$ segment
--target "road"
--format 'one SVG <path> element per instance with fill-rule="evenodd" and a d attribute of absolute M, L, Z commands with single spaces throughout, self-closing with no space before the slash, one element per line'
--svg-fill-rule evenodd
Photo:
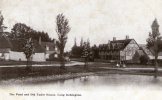
<path fill-rule="evenodd" d="M 82 62 L 72 61 L 69 63 L 65 64 L 65 66 L 73 66 L 80 65 L 84 65 L 84 63 Z M 58 64 L 34 64 L 31 66 L 36 67 L 49 66 L 56 66 L 54 67 L 59 66 L 61 65 L 57 63 Z M 0 65 L 0 67 L 26 67 L 26 65 Z"/>

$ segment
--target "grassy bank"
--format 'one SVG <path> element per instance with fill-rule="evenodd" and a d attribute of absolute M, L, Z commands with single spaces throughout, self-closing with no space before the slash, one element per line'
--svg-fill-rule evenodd
<path fill-rule="evenodd" d="M 26 65 L 27 62 L 25 61 L 0 61 L 0 65 Z M 55 61 L 50 61 L 38 62 L 34 62 L 34 61 L 30 63 L 35 64 L 45 64 L 43 65 L 48 64 L 59 64 L 61 62 Z M 65 62 L 68 63 L 72 63 L 70 62 Z"/>
<path fill-rule="evenodd" d="M 138 75 L 136 74 L 143 75 L 153 75 L 154 73 L 154 71 L 152 70 L 125 70 L 125 68 L 116 68 L 115 65 L 116 64 L 104 63 L 92 62 L 94 63 L 89 63 L 88 68 L 85 69 L 83 65 L 70 66 L 66 67 L 66 70 L 62 70 L 58 67 L 60 66 L 46 66 L 36 67 L 32 67 L 32 71 L 28 73 L 25 67 L 0 67 L 0 80 L 16 79 L 25 78 L 34 78 L 41 77 L 62 75 L 74 75 L 74 76 L 79 73 L 98 73 L 100 72 L 105 73 L 103 72 L 110 74 L 133 74 Z M 146 66 L 148 67 L 141 65 L 127 65 L 127 68 L 132 67 L 136 68 L 140 67 L 144 68 L 152 67 L 153 69 L 153 66 Z M 162 76 L 162 72 L 159 72 L 159 75 Z"/>

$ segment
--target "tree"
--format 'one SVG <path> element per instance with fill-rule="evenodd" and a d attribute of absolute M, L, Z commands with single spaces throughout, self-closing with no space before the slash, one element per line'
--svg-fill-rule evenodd
<path fill-rule="evenodd" d="M 89 54 L 89 50 L 90 48 L 88 43 L 84 42 L 83 49 L 82 57 L 84 58 L 84 63 L 85 61 L 84 67 L 87 68 L 88 64 Z"/>
<path fill-rule="evenodd" d="M 52 40 L 49 36 L 48 33 L 41 31 L 43 32 L 37 31 L 35 30 L 25 24 L 21 23 L 16 23 L 11 30 L 11 34 L 8 36 L 12 39 L 16 39 L 20 38 L 27 39 L 31 38 L 38 41 L 41 36 L 41 40 L 45 42 L 52 42 Z"/>
<path fill-rule="evenodd" d="M 1 10 L 0 13 L 0 32 L 3 32 L 3 26 L 2 28 L 4 18 L 3 17 L 1 13 Z"/>
<path fill-rule="evenodd" d="M 2 13 L 1 15 L 1 10 L 0 12 L 0 33 L 4 31 L 3 30 L 7 28 L 7 27 L 3 25 L 3 21 L 4 19 Z M 3 32 L 3 34 L 4 34 L 4 33 Z"/>
<path fill-rule="evenodd" d="M 81 48 L 83 45 L 83 38 L 81 38 L 80 45 Z"/>
<path fill-rule="evenodd" d="M 57 44 L 60 51 L 60 64 L 61 66 L 59 67 L 64 69 L 65 68 L 64 61 L 64 49 L 68 38 L 67 35 L 68 34 L 70 30 L 68 18 L 67 20 L 63 14 L 58 14 L 56 18 L 56 31 L 58 35 L 58 40 Z"/>
<path fill-rule="evenodd" d="M 147 43 L 147 46 L 148 48 L 153 50 L 155 58 L 154 63 L 155 64 L 154 69 L 155 73 L 154 77 L 156 78 L 157 77 L 158 67 L 158 60 L 157 62 L 158 58 L 158 53 L 159 53 L 161 48 L 160 47 L 161 41 L 161 37 L 159 31 L 159 25 L 157 21 L 157 19 L 155 19 L 152 24 L 151 29 L 152 27 L 152 32 L 149 33 L 149 36 L 147 40 L 146 39 Z"/>
<path fill-rule="evenodd" d="M 34 53 L 34 44 L 31 38 L 29 38 L 26 42 L 24 47 L 23 50 L 24 54 L 25 54 L 27 61 L 27 70 L 30 71 L 31 71 L 31 64 L 30 66 L 31 62 L 30 64 L 32 54 Z"/>

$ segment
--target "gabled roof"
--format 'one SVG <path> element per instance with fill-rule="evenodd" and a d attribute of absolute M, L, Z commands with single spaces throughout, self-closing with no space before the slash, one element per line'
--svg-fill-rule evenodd
<path fill-rule="evenodd" d="M 134 39 L 125 39 L 123 40 L 117 40 L 109 42 L 112 44 L 114 43 L 118 45 L 118 49 L 120 49 L 120 50 L 125 48 L 131 41 L 132 40 Z"/>
<path fill-rule="evenodd" d="M 153 55 L 152 51 L 151 50 L 147 48 L 146 44 L 139 44 L 140 48 L 148 55 Z"/>
<path fill-rule="evenodd" d="M 26 40 L 22 39 L 13 39 L 15 40 L 11 40 L 12 46 L 11 50 L 14 51 L 23 52 L 23 49 L 26 42 Z M 40 53 L 45 52 L 45 49 L 40 45 L 39 45 L 38 41 L 34 40 L 34 45 L 35 49 L 34 52 L 36 53 Z"/>
<path fill-rule="evenodd" d="M 102 50 L 114 50 L 112 51 L 116 50 L 119 51 L 117 50 L 122 50 L 133 40 L 135 39 L 125 39 L 123 40 L 115 40 L 111 41 L 107 44 L 103 44 L 99 45 L 99 49 Z"/>

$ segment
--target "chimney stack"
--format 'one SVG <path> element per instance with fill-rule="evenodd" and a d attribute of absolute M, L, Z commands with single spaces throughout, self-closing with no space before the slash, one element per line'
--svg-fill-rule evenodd
<path fill-rule="evenodd" d="M 113 37 L 113 41 L 116 41 L 116 37 Z"/>
<path fill-rule="evenodd" d="M 41 46 L 41 35 L 39 38 L 39 43 Z"/>
<path fill-rule="evenodd" d="M 129 37 L 130 36 L 126 35 L 126 39 L 129 39 Z"/>
<path fill-rule="evenodd" d="M 110 40 L 108 40 L 108 45 L 110 42 Z"/>

